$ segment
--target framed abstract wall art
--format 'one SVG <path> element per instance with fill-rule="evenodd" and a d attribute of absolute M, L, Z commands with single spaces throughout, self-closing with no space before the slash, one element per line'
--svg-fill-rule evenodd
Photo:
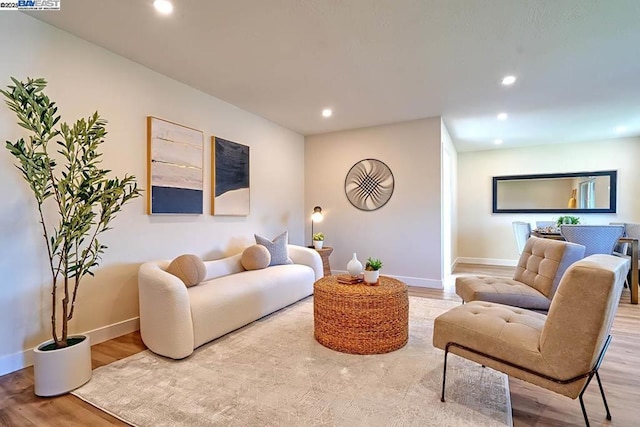
<path fill-rule="evenodd" d="M 158 118 L 149 116 L 147 120 L 148 167 L 147 172 L 147 213 L 152 214 L 203 214 L 203 132 Z"/>
<path fill-rule="evenodd" d="M 211 136 L 212 148 L 212 197 L 211 206 L 213 215 L 245 216 L 249 215 L 250 203 L 250 169 L 249 146 L 240 144 L 217 137 Z"/>

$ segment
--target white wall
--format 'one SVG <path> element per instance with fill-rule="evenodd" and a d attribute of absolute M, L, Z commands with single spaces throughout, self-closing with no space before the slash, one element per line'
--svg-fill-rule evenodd
<path fill-rule="evenodd" d="M 302 136 L 159 74 L 144 67 L 20 13 L 0 13 L 0 86 L 5 87 L 11 82 L 9 78 L 44 77 L 50 82 L 47 92 L 57 103 L 63 120 L 70 122 L 97 111 L 109 121 L 107 139 L 103 146 L 105 166 L 118 175 L 135 174 L 142 189 L 146 187 L 146 116 L 152 115 L 205 131 L 205 187 L 204 216 L 149 216 L 145 214 L 145 200 L 141 198 L 126 206 L 113 223 L 114 229 L 104 234 L 104 241 L 109 247 L 94 280 L 89 278 L 81 289 L 76 315 L 71 324 L 72 332 L 85 332 L 125 321 L 125 329 L 135 328 L 135 319 L 138 315 L 137 268 L 141 262 L 156 259 L 170 259 L 182 253 L 195 253 L 208 260 L 236 252 L 253 241 L 253 232 L 272 237 L 288 229 L 291 243 L 302 244 L 305 217 L 303 213 L 304 141 Z M 46 254 L 36 211 L 29 188 L 13 165 L 15 160 L 5 148 L 0 150 L 0 260 L 2 283 L 0 287 L 0 375 L 29 363 L 22 352 L 49 338 L 50 278 L 46 266 Z M 215 135 L 251 146 L 251 214 L 247 217 L 214 217 L 210 216 L 210 136 Z M 14 116 L 2 103 L 0 110 L 0 127 L 2 140 L 14 140 L 24 135 Z"/>
<path fill-rule="evenodd" d="M 353 252 L 363 264 L 367 257 L 381 258 L 384 264 L 383 274 L 395 276 L 409 284 L 441 288 L 442 273 L 440 204 L 441 200 L 441 121 L 440 117 L 307 137 L 305 144 L 305 184 L 306 242 L 310 245 L 310 216 L 314 206 L 321 205 L 325 220 L 315 226 L 315 231 L 325 232 L 325 245 L 333 247 L 334 251 L 330 258 L 332 270 L 344 272 Z M 352 206 L 345 196 L 344 183 L 346 174 L 355 163 L 365 158 L 375 158 L 387 164 L 393 173 L 395 181 L 394 193 L 386 205 L 375 211 L 361 211 Z"/>
<path fill-rule="evenodd" d="M 564 144 L 473 152 L 458 153 L 458 180 L 460 184 L 458 191 L 459 215 L 458 252 L 459 262 L 484 263 L 500 265 L 515 265 L 518 253 L 511 226 L 512 221 L 526 221 L 535 226 L 535 220 L 555 220 L 561 214 L 492 214 L 492 177 L 503 175 L 574 172 L 605 170 L 618 170 L 617 200 L 617 214 L 577 214 L 584 224 L 606 224 L 610 222 L 640 222 L 640 169 L 637 164 L 640 157 L 640 138 L 625 138 L 576 144 Z"/>
<path fill-rule="evenodd" d="M 457 153 L 447 129 L 443 121 L 441 121 L 442 159 L 442 223 L 443 227 L 442 242 L 444 261 L 447 261 L 445 253 L 449 250 L 449 266 L 444 265 L 444 274 L 450 274 L 453 269 L 457 255 L 458 214 L 457 195 L 458 182 L 457 181 L 457 170 L 458 166 Z M 445 165 L 448 159 L 449 165 Z"/>

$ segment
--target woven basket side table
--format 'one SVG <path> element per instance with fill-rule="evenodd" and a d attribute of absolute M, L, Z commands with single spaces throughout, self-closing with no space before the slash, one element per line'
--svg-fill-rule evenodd
<path fill-rule="evenodd" d="M 354 354 L 377 354 L 390 352 L 403 347 L 408 342 L 408 294 L 406 284 L 396 279 L 380 275 L 379 284 L 375 286 L 363 284 L 348 285 L 339 283 L 334 275 L 319 279 L 314 285 L 314 337 L 320 344 L 337 351 Z"/>

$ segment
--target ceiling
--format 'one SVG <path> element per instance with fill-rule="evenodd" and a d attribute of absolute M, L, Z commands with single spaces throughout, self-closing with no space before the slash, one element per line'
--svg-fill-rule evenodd
<path fill-rule="evenodd" d="M 305 135 L 378 125 L 441 115 L 459 151 L 469 151 L 495 148 L 494 139 L 504 140 L 500 148 L 605 139 L 640 135 L 640 1 L 636 0 L 202 0 L 174 0 L 174 14 L 162 17 L 155 12 L 151 0 L 62 0 L 61 11 L 29 13 L 35 17 L 204 92 Z M 503 75 L 513 74 L 519 79 L 510 88 L 500 85 Z M 322 108 L 333 108 L 333 118 L 322 118 Z M 510 116 L 505 121 L 497 120 L 496 115 L 504 111 Z M 623 132 L 615 132 L 618 126 L 627 127 Z"/>

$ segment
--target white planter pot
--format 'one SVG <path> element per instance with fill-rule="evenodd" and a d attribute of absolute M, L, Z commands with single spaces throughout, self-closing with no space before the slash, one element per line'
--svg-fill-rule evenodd
<path fill-rule="evenodd" d="M 322 249 L 323 245 L 323 241 L 314 240 L 313 242 L 315 250 L 316 249 Z"/>
<path fill-rule="evenodd" d="M 377 283 L 379 278 L 379 270 L 370 271 L 366 270 L 364 272 L 364 280 L 365 282 L 370 284 Z"/>
<path fill-rule="evenodd" d="M 74 345 L 59 349 L 44 351 L 40 349 L 53 342 L 52 340 L 43 343 L 34 349 L 34 385 L 36 395 L 45 397 L 64 394 L 81 386 L 89 381 L 92 374 L 90 337 L 86 336 L 69 336 L 69 338 L 85 338 L 80 342 Z"/>

